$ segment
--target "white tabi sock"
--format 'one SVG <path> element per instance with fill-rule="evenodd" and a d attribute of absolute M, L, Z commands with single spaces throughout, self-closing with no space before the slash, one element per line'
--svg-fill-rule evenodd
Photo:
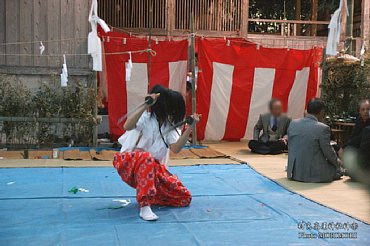
<path fill-rule="evenodd" d="M 160 218 L 152 211 L 150 206 L 145 206 L 140 209 L 140 216 L 143 220 L 150 221 L 154 221 Z"/>

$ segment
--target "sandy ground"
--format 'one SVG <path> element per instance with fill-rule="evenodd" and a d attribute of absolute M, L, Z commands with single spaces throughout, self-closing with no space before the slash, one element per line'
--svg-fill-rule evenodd
<path fill-rule="evenodd" d="M 318 184 L 310 183 L 305 183 L 288 180 L 286 177 L 285 167 L 287 164 L 287 154 L 285 154 L 274 156 L 271 155 L 263 156 L 251 153 L 247 147 L 246 142 L 223 142 L 219 143 L 213 143 L 207 144 L 211 147 L 234 158 L 247 163 L 258 172 L 271 179 L 277 182 L 286 188 L 316 202 L 368 223 L 370 223 L 370 197 L 369 193 L 364 186 L 359 183 L 351 181 L 347 176 L 338 181 L 330 183 L 322 183 Z"/>

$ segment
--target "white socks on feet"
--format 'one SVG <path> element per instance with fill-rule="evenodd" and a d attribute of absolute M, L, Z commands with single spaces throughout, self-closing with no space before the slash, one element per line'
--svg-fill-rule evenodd
<path fill-rule="evenodd" d="M 140 216 L 143 220 L 150 221 L 154 221 L 160 218 L 152 211 L 150 206 L 145 206 L 140 209 Z"/>

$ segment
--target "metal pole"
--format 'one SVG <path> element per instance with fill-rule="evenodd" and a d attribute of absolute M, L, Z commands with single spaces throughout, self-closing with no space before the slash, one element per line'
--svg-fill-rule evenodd
<path fill-rule="evenodd" d="M 196 112 L 196 86 L 195 67 L 195 46 L 194 27 L 194 17 L 192 12 L 191 17 L 190 23 L 191 33 L 191 38 L 190 55 L 190 59 L 192 74 L 192 114 L 195 114 Z M 198 144 L 197 143 L 197 135 L 196 126 L 193 126 L 192 143 L 194 145 Z"/>
<path fill-rule="evenodd" d="M 150 77 L 151 59 L 151 54 L 150 50 L 151 48 L 152 30 L 153 12 L 153 0 L 150 0 L 149 5 L 150 3 L 149 12 L 149 30 L 148 47 L 148 58 L 147 69 L 148 87 L 148 93 L 149 91 L 150 81 Z"/>

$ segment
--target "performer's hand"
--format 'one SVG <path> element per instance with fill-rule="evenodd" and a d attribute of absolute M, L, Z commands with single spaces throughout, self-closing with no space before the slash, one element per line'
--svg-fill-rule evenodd
<path fill-rule="evenodd" d="M 193 123 L 192 124 L 193 126 L 197 124 L 200 120 L 201 116 L 200 114 L 194 114 L 190 116 L 193 118 Z"/>
<path fill-rule="evenodd" d="M 145 97 L 146 104 L 149 106 L 151 106 L 155 104 L 157 100 L 157 99 L 160 95 L 160 93 L 156 93 L 158 94 L 151 94 Z"/>

